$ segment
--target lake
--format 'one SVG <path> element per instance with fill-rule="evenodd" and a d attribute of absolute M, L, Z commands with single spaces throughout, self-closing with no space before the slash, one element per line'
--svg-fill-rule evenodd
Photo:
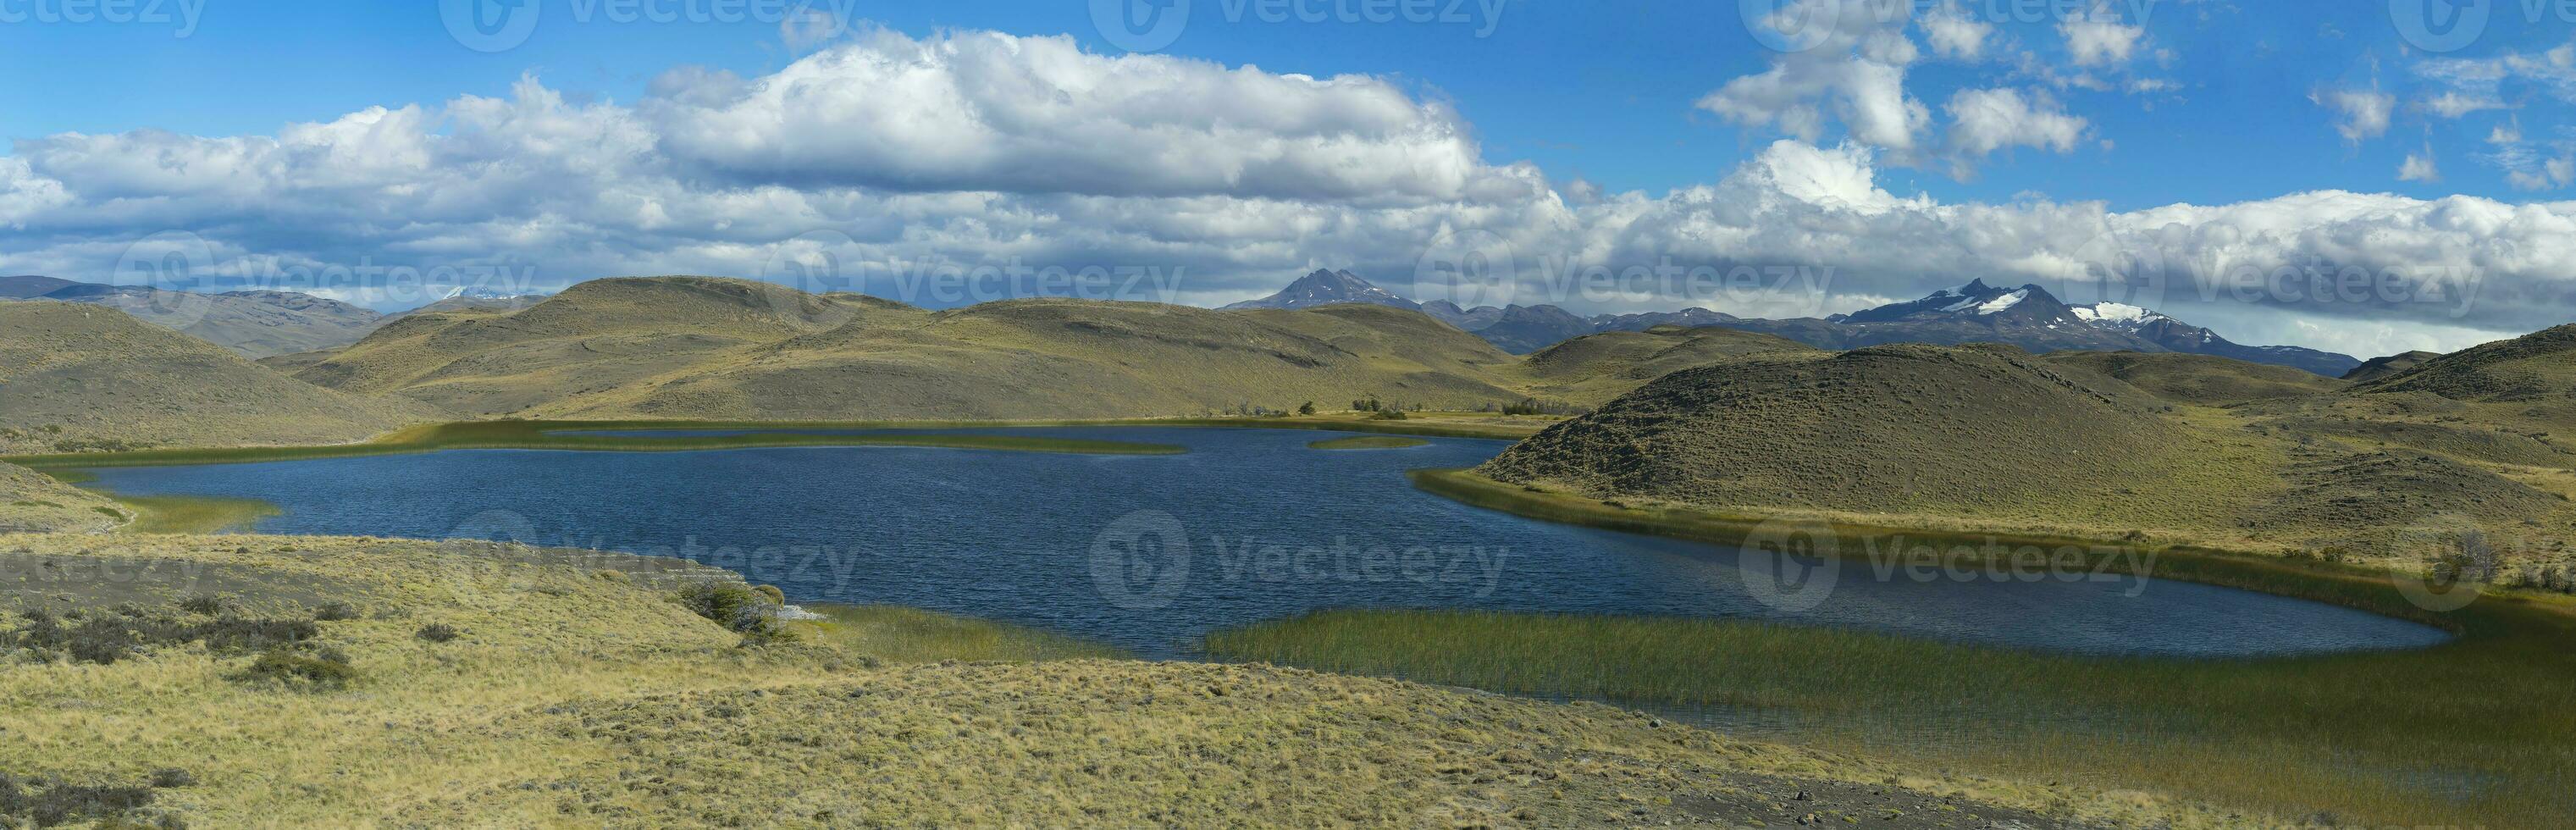
<path fill-rule="evenodd" d="M 1538 521 L 1458 504 L 1411 488 L 1407 469 L 1474 466 L 1500 452 L 1509 442 L 1444 438 L 1403 450 L 1322 451 L 1306 445 L 1339 434 L 1296 430 L 1130 427 L 968 429 L 972 432 L 1186 445 L 1187 455 L 1111 456 L 891 447 L 749 449 L 655 453 L 489 450 L 224 465 L 98 469 L 98 486 L 126 495 L 198 495 L 264 499 L 284 511 L 254 526 L 261 533 L 491 539 L 691 558 L 782 587 L 792 601 L 906 605 L 1030 625 L 1103 640 L 1154 657 L 1185 657 L 1205 632 L 1330 607 L 1399 607 L 1726 617 L 1876 630 L 1946 640 L 2078 653 L 2189 657 L 2236 657 L 2431 646 L 2448 638 L 2437 629 L 2339 607 L 2204 585 L 2073 572 L 1993 574 L 1967 569 L 1913 569 L 1825 563 Z"/>

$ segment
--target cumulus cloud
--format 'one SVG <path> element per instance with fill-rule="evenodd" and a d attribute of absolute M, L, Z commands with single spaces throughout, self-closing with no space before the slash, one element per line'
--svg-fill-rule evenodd
<path fill-rule="evenodd" d="M 529 77 L 504 98 L 463 96 L 432 107 L 372 108 L 263 135 L 64 134 L 21 140 L 0 162 L 0 271 L 107 281 L 134 251 L 188 250 L 216 283 L 278 268 L 485 266 L 528 269 L 539 288 L 624 274 L 772 275 L 780 256 L 821 253 L 875 281 L 927 263 L 1150 269 L 1176 279 L 1124 296 L 1212 305 L 1266 293 L 1316 265 L 1346 266 L 1401 291 L 1438 239 L 1474 238 L 1523 280 L 1517 299 L 1606 312 L 1705 305 L 1740 314 L 1794 316 L 1844 311 L 1973 279 L 2038 281 L 2072 300 L 2128 298 L 2192 319 L 2257 321 L 2291 342 L 2329 342 L 2281 319 L 2335 332 L 2381 327 L 2445 347 L 2576 318 L 2576 204 L 2322 192 L 2228 205 L 2176 205 L 2126 212 L 2026 195 L 2006 204 L 1952 203 L 1890 190 L 1878 168 L 1900 153 L 1858 135 L 1829 145 L 1781 139 L 1715 182 L 1654 194 L 1568 185 L 1569 199 L 1532 165 L 1486 160 L 1460 116 L 1372 77 L 1314 78 L 1163 57 L 1086 55 L 1066 40 L 963 33 L 914 40 L 868 32 L 755 79 L 684 69 L 658 79 L 646 101 L 577 102 Z M 1964 148 L 2069 147 L 2083 127 L 2032 94 L 1970 96 L 1951 117 L 1982 126 L 1954 139 Z M 1708 293 L 1689 283 L 1624 283 L 1605 293 L 1569 290 L 1569 273 L 1754 268 L 1767 289 Z M 2305 277 L 2358 269 L 2378 288 L 2356 296 Z M 1849 55 L 1913 58 L 1854 40 Z M 936 305 L 991 297 L 895 296 Z M 1774 285 L 1779 268 L 1804 276 Z"/>
<path fill-rule="evenodd" d="M 1447 107 L 1416 101 L 1383 79 L 1354 76 L 1321 79 L 1230 68 L 1202 61 L 1151 55 L 1114 57 L 1085 53 L 1070 37 L 1024 38 L 992 33 L 963 33 L 917 40 L 881 29 L 739 88 L 728 100 L 709 102 L 704 96 L 651 101 L 643 108 L 673 158 L 743 184 L 860 186 L 911 191 L 987 191 L 1177 196 L 1221 193 L 1297 198 L 1457 199 L 1485 183 L 1476 143 Z"/>
<path fill-rule="evenodd" d="M 1927 41 L 1939 56 L 1973 61 L 1983 57 L 1988 40 L 1995 33 L 1992 25 L 1969 14 L 1954 3 L 1946 3 L 1927 12 L 1919 22 Z"/>
<path fill-rule="evenodd" d="M 2398 176 L 2399 180 L 2426 183 L 2437 182 L 2441 179 L 2429 147 L 2421 154 L 2409 153 L 2401 164 Z"/>
<path fill-rule="evenodd" d="M 2118 20 L 2100 16 L 2074 16 L 2061 21 L 2058 28 L 2073 61 L 2077 66 L 2092 67 L 2111 66 L 2129 62 L 2145 39 L 2145 27 L 2126 24 Z"/>
<path fill-rule="evenodd" d="M 1954 148 L 1973 156 L 1983 156 L 2009 146 L 2031 146 L 2066 153 L 2071 152 L 2090 126 L 2085 119 L 2067 114 L 2053 102 L 2037 94 L 2027 97 L 2014 89 L 1970 89 L 1958 91 L 1944 108 L 1952 120 L 1951 141 Z"/>
<path fill-rule="evenodd" d="M 1819 139 L 1829 123 L 1841 123 L 1856 141 L 1901 153 L 1912 150 L 1930 120 L 1928 108 L 1905 91 L 1904 84 L 1909 67 L 1920 59 L 1919 49 L 1905 32 L 1905 16 L 1877 14 L 1879 4 L 1821 0 L 1798 0 L 1782 8 L 1778 15 L 1810 27 L 1800 34 L 1818 40 L 1812 48 L 1775 54 L 1767 71 L 1734 79 L 1697 101 L 1697 107 L 1744 126 L 1773 128 L 1811 142 Z"/>
<path fill-rule="evenodd" d="M 2389 127 L 2396 97 L 2376 90 L 2344 89 L 2321 89 L 2311 94 L 2311 102 L 2340 114 L 2335 128 L 2347 141 L 2357 143 L 2384 134 Z"/>

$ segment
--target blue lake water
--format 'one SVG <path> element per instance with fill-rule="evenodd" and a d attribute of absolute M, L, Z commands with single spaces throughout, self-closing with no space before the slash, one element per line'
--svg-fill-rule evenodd
<path fill-rule="evenodd" d="M 1328 608 L 1389 607 L 1708 616 L 1860 628 L 1949 640 L 2081 653 L 2229 657 L 2429 646 L 2447 638 L 2435 629 L 2339 607 L 2208 586 L 2071 572 L 2012 576 L 1838 565 L 1826 590 L 1785 591 L 1774 558 L 1700 544 L 1541 522 L 1459 504 L 1411 488 L 1406 469 L 1473 466 L 1501 451 L 1506 442 L 1448 439 L 1401 450 L 1320 451 L 1306 445 L 1334 434 L 1292 430 L 1086 427 L 970 430 L 974 432 L 1179 444 L 1191 452 L 1167 456 L 1103 456 L 915 448 L 792 448 L 649 453 L 490 450 L 249 464 L 98 469 L 99 485 L 126 495 L 188 494 L 266 499 L 285 511 L 253 528 L 268 533 L 500 539 L 688 558 L 738 570 L 755 582 L 779 585 L 793 601 L 908 605 L 1048 628 L 1110 642 L 1150 656 L 1182 656 L 1207 631 Z"/>

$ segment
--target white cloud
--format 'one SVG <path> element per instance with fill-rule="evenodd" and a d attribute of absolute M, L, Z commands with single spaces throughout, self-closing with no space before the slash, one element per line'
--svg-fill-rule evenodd
<path fill-rule="evenodd" d="M 1318 79 L 1166 58 L 1086 55 L 1064 40 L 970 33 L 913 40 L 861 36 L 756 79 L 690 69 L 663 77 L 645 102 L 579 103 L 529 78 L 505 98 L 461 97 L 436 106 L 370 109 L 265 135 L 200 137 L 147 131 L 28 138 L 0 162 L 0 271 L 105 280 L 136 242 L 164 230 L 203 239 L 210 273 L 236 278 L 271 266 L 529 267 L 542 288 L 621 273 L 762 275 L 780 250 L 830 250 L 846 268 L 882 275 L 919 264 L 1141 267 L 1179 275 L 1171 293 L 1142 296 L 1211 305 L 1266 293 L 1316 263 L 1349 267 L 1401 290 L 1431 242 L 1455 231 L 1489 232 L 1526 281 L 1520 298 L 1604 311 L 1698 305 L 1767 316 L 1836 312 L 1977 278 L 2035 281 L 2075 301 L 2098 284 L 2097 267 L 2135 249 L 2160 262 L 2160 309 L 2203 323 L 2288 319 L 2392 330 L 2454 349 L 2476 333 L 2522 332 L 2576 316 L 2576 202 L 2522 204 L 2324 191 L 2228 205 L 2173 205 L 2129 212 L 2026 195 L 2006 204 L 1952 203 L 1891 191 L 1877 174 L 1898 153 L 1859 136 L 1831 147 L 1781 140 L 1718 181 L 1658 194 L 1577 192 L 1569 201 L 1534 166 L 1486 160 L 1463 119 L 1370 77 Z M 1555 296 L 1543 276 L 1567 265 L 1813 267 L 1819 282 L 1748 295 Z M 2034 95 L 2004 91 L 2005 105 L 1973 96 L 1952 116 L 1970 127 L 1960 147 L 2067 147 L 2083 129 Z M 2233 283 L 2233 274 L 2348 267 L 2390 275 L 2385 293 L 2347 298 Z M 1913 58 L 1855 40 L 1840 61 Z M 1206 162 L 1206 169 L 1158 169 L 1173 158 Z M 1153 163 L 1082 145 L 1108 141 Z M 898 296 L 935 305 L 978 297 Z"/>
<path fill-rule="evenodd" d="M 1775 54 L 1767 71 L 1734 79 L 1698 100 L 1696 106 L 1742 126 L 1773 128 L 1811 142 L 1820 139 L 1828 123 L 1840 122 L 1854 140 L 1904 155 L 1916 147 L 1917 136 L 1929 126 L 1929 109 L 1903 89 L 1908 68 L 1920 58 L 1919 50 L 1905 33 L 1905 16 L 1876 14 L 1876 3 L 1850 3 L 1839 0 L 1798 0 L 1780 13 L 1788 19 L 1809 21 L 1828 28 L 1808 33 L 1819 40 L 1813 48 Z"/>
<path fill-rule="evenodd" d="M 2311 101 L 2342 115 L 2336 126 L 2337 131 L 2348 141 L 2356 143 L 2384 134 L 2388 129 L 2395 103 L 2395 96 L 2374 90 L 2345 89 L 2321 89 L 2311 94 Z"/>
<path fill-rule="evenodd" d="M 2441 179 L 2429 147 L 2421 154 L 2409 153 L 2401 164 L 2398 180 L 2428 183 L 2437 182 Z"/>
<path fill-rule="evenodd" d="M 2076 66 L 2097 67 L 2128 63 L 2146 37 L 2143 26 L 2127 25 L 2117 20 L 2093 16 L 2064 18 L 2057 27 Z"/>
<path fill-rule="evenodd" d="M 1070 37 L 1023 38 L 991 33 L 957 33 L 918 40 L 880 29 L 743 86 L 730 100 L 710 104 L 704 96 L 650 102 L 643 107 L 673 158 L 743 184 L 850 185 L 912 191 L 978 190 L 1129 195 L 1231 194 L 1303 198 L 1457 199 L 1482 184 L 1477 146 L 1461 121 L 1446 106 L 1417 102 L 1385 80 L 1357 75 L 1323 79 L 1227 68 L 1210 62 L 1151 55 L 1115 57 L 1084 53 Z"/>
<path fill-rule="evenodd" d="M 2477 111 L 2502 109 L 2506 106 L 2501 101 L 2491 97 L 2465 94 L 2455 91 L 2447 91 L 2424 101 L 2425 108 L 2444 118 L 2455 119 Z"/>
<path fill-rule="evenodd" d="M 2004 147 L 2027 146 L 2049 149 L 2061 154 L 2071 152 L 2090 126 L 2085 119 L 2066 114 L 2056 103 L 2038 95 L 2027 97 L 2013 89 L 1960 90 L 1944 108 L 1952 120 L 1951 145 L 1960 151 L 1979 158 Z"/>
<path fill-rule="evenodd" d="M 1983 56 L 1989 38 L 1995 32 L 1992 25 L 1969 14 L 1954 3 L 1946 3 L 1928 11 L 1918 23 L 1936 54 L 1944 57 L 1974 61 Z"/>

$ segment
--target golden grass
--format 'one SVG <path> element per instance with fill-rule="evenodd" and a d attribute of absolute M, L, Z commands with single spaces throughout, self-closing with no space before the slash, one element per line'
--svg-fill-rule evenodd
<path fill-rule="evenodd" d="M 357 606 L 358 619 L 322 624 L 322 644 L 348 653 L 359 678 L 343 691 L 297 691 L 233 679 L 248 659 L 177 647 L 103 666 L 0 662 L 0 770 L 79 783 L 133 783 L 157 768 L 185 769 L 198 783 L 160 791 L 155 805 L 200 826 L 981 825 L 1568 825 L 1723 816 L 1795 819 L 1790 792 L 1809 790 L 1855 819 L 1858 805 L 1901 798 L 1909 811 L 1954 811 L 1958 821 L 2061 819 L 2117 826 L 2228 824 L 2224 813 L 2085 788 L 1915 774 L 1877 762 L 1728 739 L 1599 706 L 1565 706 L 1286 669 L 1085 659 L 1022 663 L 956 662 L 955 657 L 1047 658 L 1089 651 L 1058 639 L 891 609 L 846 609 L 796 643 L 750 648 L 636 577 L 553 564 L 508 545 L 294 537 L 98 537 L 0 536 L 0 551 L 64 562 L 94 552 L 213 568 Z M 269 591 L 239 590 L 255 613 L 293 613 Z M 414 636 L 433 622 L 462 632 L 449 643 Z"/>

